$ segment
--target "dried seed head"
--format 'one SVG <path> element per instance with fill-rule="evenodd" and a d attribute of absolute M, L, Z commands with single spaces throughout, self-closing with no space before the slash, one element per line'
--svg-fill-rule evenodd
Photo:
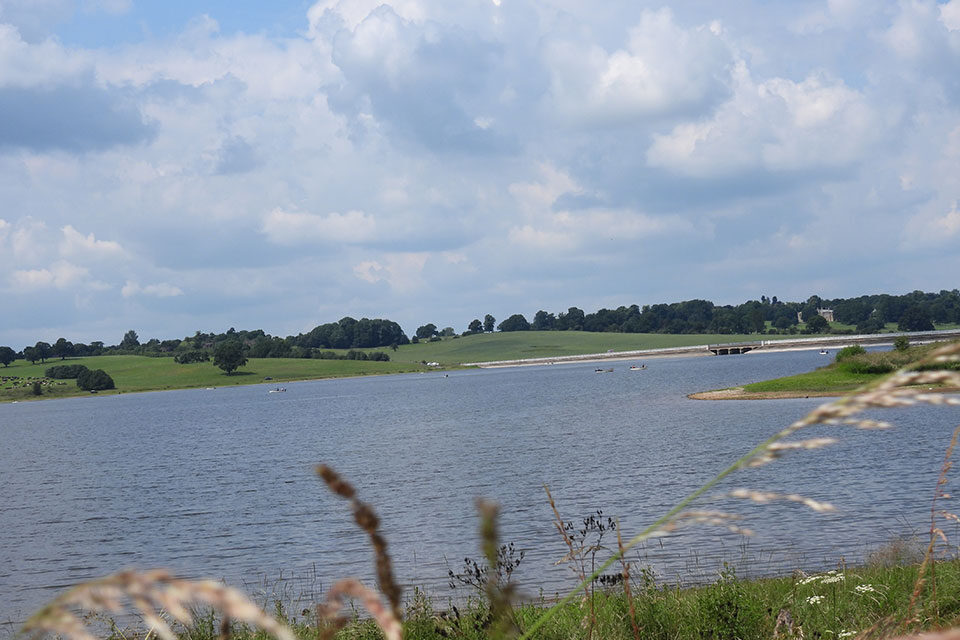
<path fill-rule="evenodd" d="M 784 494 L 773 492 L 766 492 L 741 488 L 730 491 L 728 495 L 734 498 L 747 499 L 762 504 L 780 500 L 800 503 L 818 512 L 829 512 L 837 510 L 832 504 L 818 501 L 796 494 Z"/>
<path fill-rule="evenodd" d="M 95 613 L 121 613 L 127 609 L 121 605 L 125 599 L 143 618 L 163 640 L 176 640 L 176 636 L 157 612 L 163 610 L 187 626 L 191 623 L 190 607 L 204 603 L 223 616 L 250 624 L 260 628 L 281 640 L 295 640 L 290 629 L 265 613 L 244 595 L 238 591 L 212 581 L 190 581 L 175 579 L 163 569 L 144 572 L 125 571 L 79 585 L 51 602 L 28 620 L 22 630 L 36 638 L 50 633 L 75 640 L 91 640 L 92 636 L 75 610 L 79 609 Z"/>
<path fill-rule="evenodd" d="M 326 465 L 321 464 L 316 467 L 316 472 L 324 481 L 330 490 L 336 494 L 347 499 L 354 499 L 356 493 L 354 487 L 340 477 L 333 469 Z"/>

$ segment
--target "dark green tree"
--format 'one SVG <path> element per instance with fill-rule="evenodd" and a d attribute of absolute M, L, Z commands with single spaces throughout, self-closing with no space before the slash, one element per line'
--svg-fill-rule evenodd
<path fill-rule="evenodd" d="M 553 313 L 549 313 L 543 310 L 539 310 L 535 315 L 531 329 L 540 331 L 556 329 L 556 319 Z"/>
<path fill-rule="evenodd" d="M 6 367 L 12 362 L 16 359 L 16 352 L 11 348 L 7 346 L 0 346 L 0 362 Z"/>
<path fill-rule="evenodd" d="M 419 339 L 427 339 L 437 334 L 437 328 L 435 324 L 429 323 L 430 324 L 423 325 L 417 328 L 415 334 Z"/>
<path fill-rule="evenodd" d="M 52 348 L 50 344 L 42 341 L 38 341 L 34 347 L 35 348 L 37 357 L 41 360 L 41 364 L 45 362 L 45 360 L 51 356 Z"/>
<path fill-rule="evenodd" d="M 930 331 L 934 330 L 934 326 L 931 320 L 930 315 L 927 309 L 918 305 L 914 305 L 906 309 L 901 315 L 898 324 L 898 330 L 907 332 L 920 331 Z"/>
<path fill-rule="evenodd" d="M 228 340 L 217 345 L 214 350 L 214 355 L 213 364 L 223 370 L 229 375 L 233 373 L 238 368 L 247 364 L 247 360 L 240 342 L 236 340 Z"/>
<path fill-rule="evenodd" d="M 813 333 L 821 333 L 827 331 L 829 328 L 829 324 L 826 319 L 819 315 L 816 315 L 807 320 L 806 325 L 808 332 Z"/>
<path fill-rule="evenodd" d="M 473 319 L 468 326 L 467 332 L 470 334 L 477 334 L 483 332 L 483 325 L 479 319 Z"/>
<path fill-rule="evenodd" d="M 23 358 L 34 365 L 39 358 L 36 348 L 31 346 L 27 346 L 22 350 Z"/>
<path fill-rule="evenodd" d="M 96 370 L 86 370 L 80 373 L 77 377 L 77 386 L 83 390 L 92 391 L 111 389 L 116 388 L 113 379 L 101 368 Z"/>
<path fill-rule="evenodd" d="M 585 315 L 584 311 L 576 307 L 570 307 L 566 313 L 561 312 L 557 322 L 557 328 L 561 330 L 583 330 Z"/>
<path fill-rule="evenodd" d="M 74 355 L 74 347 L 73 343 L 61 337 L 54 344 L 51 351 L 53 355 L 59 357 L 63 360 L 67 357 Z"/>
<path fill-rule="evenodd" d="M 484 332 L 492 332 L 494 329 L 496 320 L 493 315 L 487 314 L 484 316 L 483 327 Z"/>
<path fill-rule="evenodd" d="M 530 330 L 530 324 L 522 314 L 514 314 L 499 324 L 497 328 L 501 332 L 524 331 Z"/>
<path fill-rule="evenodd" d="M 125 333 L 119 346 L 122 349 L 134 349 L 140 345 L 138 334 L 132 329 Z"/>

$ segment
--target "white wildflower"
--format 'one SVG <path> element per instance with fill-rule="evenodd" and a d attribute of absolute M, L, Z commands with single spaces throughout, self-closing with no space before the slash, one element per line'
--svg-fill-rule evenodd
<path fill-rule="evenodd" d="M 815 582 L 821 579 L 821 576 L 815 575 L 805 578 L 798 583 L 801 585 L 805 585 L 810 583 Z"/>
<path fill-rule="evenodd" d="M 855 631 L 843 630 L 838 633 L 838 638 L 846 638 L 855 636 L 857 632 Z"/>
<path fill-rule="evenodd" d="M 874 593 L 877 591 L 872 585 L 868 584 L 859 584 L 853 590 L 859 594 Z"/>
<path fill-rule="evenodd" d="M 825 597 L 821 595 L 814 595 L 806 598 L 806 603 L 810 605 L 815 605 L 820 603 Z"/>
<path fill-rule="evenodd" d="M 836 575 L 832 575 L 824 578 L 822 581 L 823 584 L 830 584 L 839 582 L 845 579 L 841 573 Z"/>

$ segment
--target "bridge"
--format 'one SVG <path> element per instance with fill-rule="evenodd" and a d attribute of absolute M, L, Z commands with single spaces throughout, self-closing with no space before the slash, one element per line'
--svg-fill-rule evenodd
<path fill-rule="evenodd" d="M 708 345 L 707 348 L 715 355 L 720 355 L 741 354 L 746 353 L 752 350 L 762 348 L 764 343 L 762 340 L 758 342 L 729 343 L 714 345 Z"/>
<path fill-rule="evenodd" d="M 865 345 L 890 345 L 899 336 L 906 336 L 912 344 L 917 344 L 956 339 L 960 338 L 960 329 L 919 332 L 903 332 L 876 334 L 842 335 L 819 335 L 815 337 L 795 338 L 786 338 L 748 342 L 726 343 L 707 345 L 706 349 L 715 355 L 743 354 L 756 349 L 784 350 L 789 349 L 837 349 L 854 344 Z"/>

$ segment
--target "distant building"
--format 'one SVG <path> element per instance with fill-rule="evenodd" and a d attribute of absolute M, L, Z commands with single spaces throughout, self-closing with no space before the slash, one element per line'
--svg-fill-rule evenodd
<path fill-rule="evenodd" d="M 832 309 L 823 309 L 817 308 L 817 314 L 825 318 L 829 322 L 834 322 L 834 313 Z M 802 312 L 797 311 L 797 319 L 798 323 L 803 323 Z"/>

